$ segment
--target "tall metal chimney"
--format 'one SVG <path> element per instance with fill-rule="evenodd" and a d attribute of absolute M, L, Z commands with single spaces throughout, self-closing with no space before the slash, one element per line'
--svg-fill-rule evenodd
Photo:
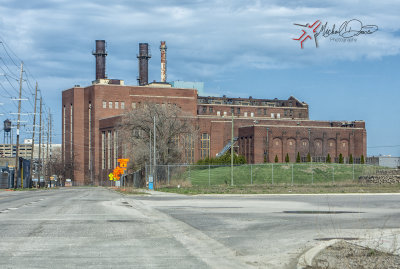
<path fill-rule="evenodd" d="M 166 72 L 167 70 L 166 52 L 167 48 L 166 43 L 165 41 L 161 41 L 160 49 L 161 53 L 161 82 L 166 82 L 167 76 Z"/>
<path fill-rule="evenodd" d="M 104 79 L 106 78 L 105 71 L 106 59 L 107 53 L 105 47 L 105 40 L 96 40 L 96 51 L 94 51 L 91 53 L 95 56 L 96 60 L 96 80 L 100 79 Z"/>
<path fill-rule="evenodd" d="M 152 57 L 149 53 L 149 47 L 148 43 L 139 43 L 139 53 L 137 57 L 139 61 L 139 73 L 138 82 L 139 86 L 147 85 L 148 83 L 148 59 Z"/>

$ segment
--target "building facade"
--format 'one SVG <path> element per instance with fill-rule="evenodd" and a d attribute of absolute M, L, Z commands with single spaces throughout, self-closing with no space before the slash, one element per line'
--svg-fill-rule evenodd
<path fill-rule="evenodd" d="M 316 161 L 323 161 L 328 153 L 334 161 L 341 153 L 344 158 L 366 156 L 366 135 L 365 122 L 361 121 L 344 122 L 332 121 L 314 121 L 309 119 L 309 106 L 292 96 L 286 100 L 266 99 L 199 96 L 195 86 L 203 87 L 202 83 L 187 83 L 183 82 L 169 83 L 164 81 L 148 83 L 147 63 L 150 57 L 146 43 L 141 43 L 139 47 L 139 86 L 128 86 L 121 80 L 109 79 L 104 76 L 105 60 L 104 41 L 96 41 L 96 79 L 90 86 L 84 87 L 76 86 L 62 92 L 62 145 L 63 161 L 74 160 L 73 178 L 77 184 L 91 183 L 98 184 L 107 180 L 107 175 L 116 167 L 118 158 L 124 157 L 123 147 L 118 146 L 118 121 L 123 114 L 131 110 L 139 109 L 147 103 L 154 103 L 163 106 L 178 106 L 199 130 L 198 139 L 192 142 L 186 153 L 186 162 L 191 163 L 204 158 L 217 156 L 228 149 L 233 135 L 235 143 L 234 150 L 243 155 L 249 163 L 275 162 L 276 157 L 281 163 L 287 154 L 291 162 L 295 161 L 298 153 L 304 161 L 308 154 Z M 162 78 L 167 75 L 162 73 Z"/>
<path fill-rule="evenodd" d="M 198 97 L 196 89 L 173 88 L 163 85 L 131 86 L 96 83 L 87 87 L 76 87 L 66 90 L 62 94 L 62 149 L 64 161 L 73 158 L 78 167 L 74 174 L 75 181 L 97 183 L 100 179 L 104 180 L 110 171 L 115 168 L 117 159 L 122 157 L 122 152 L 118 152 L 118 136 L 117 123 L 121 115 L 131 110 L 139 109 L 145 103 L 155 103 L 161 106 L 176 105 L 186 114 L 191 116 L 199 131 L 198 140 L 194 142 L 187 162 L 192 162 L 209 157 L 215 157 L 230 142 L 232 135 L 232 118 L 234 129 L 233 135 L 237 141 L 237 153 L 244 155 L 249 163 L 274 162 L 276 155 L 280 163 L 284 161 L 287 153 L 291 161 L 295 161 L 298 152 L 303 160 L 309 152 L 315 161 L 330 154 L 334 161 L 341 153 L 346 159 L 351 155 L 356 158 L 366 154 L 366 138 L 365 121 L 347 122 L 317 121 L 309 120 L 308 105 L 291 96 L 288 100 L 217 97 Z"/>

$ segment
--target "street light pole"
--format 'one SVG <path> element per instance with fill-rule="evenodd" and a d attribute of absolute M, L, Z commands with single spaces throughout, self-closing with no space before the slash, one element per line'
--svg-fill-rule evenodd
<path fill-rule="evenodd" d="M 234 183 L 233 182 L 233 149 L 234 133 L 234 112 L 232 112 L 232 118 L 231 135 L 231 185 L 232 187 Z"/>
<path fill-rule="evenodd" d="M 156 183 L 155 176 L 154 174 L 156 174 L 156 118 L 154 115 L 153 126 L 154 130 L 153 131 L 153 145 L 154 149 L 153 154 L 153 167 L 154 171 L 153 176 L 153 182 Z"/>

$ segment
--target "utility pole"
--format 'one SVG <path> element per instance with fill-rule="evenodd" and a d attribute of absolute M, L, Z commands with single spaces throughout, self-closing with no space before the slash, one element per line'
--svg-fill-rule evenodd
<path fill-rule="evenodd" d="M 34 110 L 33 126 L 32 143 L 31 153 L 30 164 L 30 172 L 31 181 L 32 183 L 33 174 L 32 176 L 33 166 L 33 161 L 34 147 L 35 133 L 36 115 L 37 98 L 37 94 L 38 84 L 36 81 L 35 93 Z"/>
<path fill-rule="evenodd" d="M 152 177 L 153 176 L 152 163 L 152 140 L 151 142 L 152 138 L 152 133 L 150 128 L 149 133 L 149 145 L 150 149 L 149 154 L 149 173 Z"/>
<path fill-rule="evenodd" d="M 37 185 L 40 189 L 41 168 L 42 170 L 41 163 L 41 151 L 42 133 L 42 96 L 40 99 L 40 123 L 39 140 L 39 151 L 38 170 L 38 183 Z"/>
<path fill-rule="evenodd" d="M 154 145 L 153 160 L 154 164 L 153 165 L 154 167 L 153 168 L 155 171 L 156 172 L 156 118 L 154 115 L 153 128 L 154 128 L 153 135 L 154 140 L 153 145 L 154 143 L 153 147 Z M 156 180 L 154 174 L 155 174 L 154 172 L 153 175 L 153 181 L 155 186 Z"/>
<path fill-rule="evenodd" d="M 233 180 L 233 150 L 234 144 L 233 146 L 234 140 L 234 112 L 232 112 L 232 122 L 231 139 L 231 186 L 233 186 L 234 185 Z"/>
<path fill-rule="evenodd" d="M 18 170 L 19 162 L 19 140 L 20 122 L 21 104 L 22 90 L 22 86 L 23 66 L 23 62 L 21 62 L 20 79 L 19 83 L 20 85 L 19 90 L 18 109 L 17 131 L 16 153 L 15 165 L 14 174 L 14 188 L 17 188 L 17 183 L 19 168 Z M 23 189 L 23 179 L 21 176 L 21 186 Z"/>
<path fill-rule="evenodd" d="M 47 119 L 47 136 L 46 153 L 46 171 L 46 179 L 47 177 L 50 183 L 50 188 L 51 186 L 51 181 L 49 177 L 49 147 L 49 143 L 50 121 L 50 107 L 49 110 L 49 117 Z"/>
<path fill-rule="evenodd" d="M 50 151 L 49 155 L 50 165 L 51 163 L 50 167 L 50 176 L 52 176 L 53 166 L 52 167 L 52 162 L 51 162 L 52 160 L 52 115 L 50 114 L 50 110 L 49 108 L 50 124 L 50 133 L 49 131 L 50 137 L 50 146 L 49 153 Z"/>

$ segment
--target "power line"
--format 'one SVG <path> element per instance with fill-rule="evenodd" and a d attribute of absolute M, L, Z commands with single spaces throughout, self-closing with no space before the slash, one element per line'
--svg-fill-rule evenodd
<path fill-rule="evenodd" d="M 387 145 L 385 146 L 371 146 L 367 148 L 393 148 L 400 147 L 400 145 Z"/>

